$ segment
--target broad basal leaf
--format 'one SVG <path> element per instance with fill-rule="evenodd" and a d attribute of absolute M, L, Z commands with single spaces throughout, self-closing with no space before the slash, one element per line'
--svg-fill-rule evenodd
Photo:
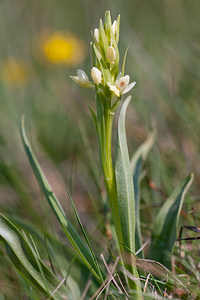
<path fill-rule="evenodd" d="M 129 249 L 130 252 L 135 253 L 135 208 L 134 189 L 131 171 L 128 151 L 127 144 L 125 126 L 125 116 L 127 107 L 131 99 L 130 95 L 126 99 L 121 109 L 118 122 L 117 138 L 116 145 L 115 170 L 116 182 L 117 194 L 119 214 L 119 221 L 121 225 L 122 236 L 123 240 L 123 245 L 124 249 Z M 130 257 L 131 261 L 131 271 L 135 277 L 138 277 L 135 261 L 135 257 L 131 253 Z M 134 288 L 138 293 L 138 299 L 140 299 L 141 288 L 140 287 L 140 281 L 134 283 Z"/>
<path fill-rule="evenodd" d="M 123 236 L 123 241 L 126 246 L 133 252 L 135 252 L 135 208 L 134 191 L 131 171 L 128 151 L 127 144 L 125 128 L 125 115 L 127 107 L 131 99 L 130 95 L 125 101 L 121 109 L 118 122 L 118 126 L 116 147 L 115 168 L 116 181 L 118 202 L 119 211 L 119 215 Z"/>
<path fill-rule="evenodd" d="M 171 269 L 171 256 L 173 249 L 177 236 L 177 227 L 180 213 L 186 192 L 187 192 L 191 184 L 193 179 L 193 175 L 191 174 L 186 178 L 184 182 L 177 187 L 172 194 L 166 201 L 163 205 L 158 214 L 155 221 L 152 233 L 152 238 L 150 254 L 150 258 L 160 262 L 169 269 Z"/>

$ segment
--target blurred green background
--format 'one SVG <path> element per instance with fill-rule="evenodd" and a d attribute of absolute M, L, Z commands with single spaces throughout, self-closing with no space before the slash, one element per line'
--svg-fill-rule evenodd
<path fill-rule="evenodd" d="M 52 220 L 48 208 L 42 197 L 31 170 L 22 147 L 19 132 L 20 116 L 25 115 L 28 129 L 34 149 L 47 176 L 63 205 L 68 208 L 65 189 L 65 184 L 70 185 L 76 205 L 82 219 L 89 213 L 92 219 L 93 211 L 90 198 L 94 200 L 99 197 L 100 177 L 98 170 L 98 147 L 96 135 L 87 105 L 94 107 L 94 91 L 80 88 L 71 81 L 69 75 L 75 75 L 77 68 L 83 69 L 90 76 L 91 62 L 90 49 L 91 31 L 98 26 L 99 17 L 104 18 L 105 10 L 111 10 L 113 21 L 119 13 L 121 17 L 120 44 L 121 58 L 129 45 L 126 67 L 126 72 L 137 84 L 131 93 L 133 97 L 127 116 L 127 131 L 130 154 L 132 154 L 145 139 L 149 131 L 155 127 L 157 131 L 156 143 L 146 163 L 146 177 L 142 185 L 142 214 L 146 224 L 151 217 L 148 212 L 151 207 L 153 215 L 167 196 L 171 193 L 174 187 L 190 173 L 194 171 L 195 177 L 190 196 L 185 203 L 185 222 L 197 222 L 188 212 L 192 209 L 198 217 L 200 178 L 200 107 L 199 103 L 200 85 L 200 0 L 108 0 L 104 1 L 86 0 L 42 0 L 0 0 L 0 210 L 15 219 L 19 217 L 32 222 L 37 228 L 44 228 Z"/>

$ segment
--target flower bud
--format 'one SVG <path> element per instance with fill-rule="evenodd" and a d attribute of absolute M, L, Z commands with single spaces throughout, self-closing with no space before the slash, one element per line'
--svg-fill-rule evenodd
<path fill-rule="evenodd" d="M 98 68 L 94 67 L 91 69 L 91 76 L 94 82 L 94 83 L 99 84 L 101 83 L 101 76 L 102 76 L 101 72 Z"/>
<path fill-rule="evenodd" d="M 94 31 L 94 37 L 97 43 L 99 43 L 99 29 L 95 28 Z"/>
<path fill-rule="evenodd" d="M 111 46 L 109 48 L 108 46 L 107 53 L 107 59 L 109 63 L 115 62 L 114 61 L 116 57 L 116 53 L 115 49 Z"/>
<path fill-rule="evenodd" d="M 117 21 L 115 20 L 112 25 L 111 28 L 113 32 L 113 35 L 117 34 L 116 33 L 117 25 Z"/>

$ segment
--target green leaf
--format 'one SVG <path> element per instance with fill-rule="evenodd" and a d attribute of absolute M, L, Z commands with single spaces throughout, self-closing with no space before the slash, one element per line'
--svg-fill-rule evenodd
<path fill-rule="evenodd" d="M 140 180 L 143 163 L 147 155 L 154 143 L 156 134 L 155 132 L 151 132 L 148 136 L 146 140 L 144 142 L 133 155 L 131 161 L 131 171 L 133 175 L 134 192 L 135 196 L 135 218 L 136 222 L 135 227 L 136 225 L 135 232 L 135 247 L 137 252 L 142 246 L 142 243 L 140 225 Z M 139 257 L 144 258 L 142 250 L 138 255 Z"/>
<path fill-rule="evenodd" d="M 116 146 L 115 169 L 116 181 L 118 202 L 119 212 L 119 217 L 121 225 L 123 237 L 123 241 L 124 245 L 128 248 L 134 253 L 135 251 L 135 211 L 134 190 L 129 158 L 126 136 L 125 127 L 125 115 L 127 107 L 132 97 L 130 96 L 126 98 L 126 99 L 121 109 L 118 122 L 117 141 Z"/>
<path fill-rule="evenodd" d="M 14 224 L 9 221 L 6 217 L 0 214 L 0 237 L 6 247 L 7 253 L 15 267 L 26 280 L 38 290 L 47 296 L 52 295 L 52 299 L 59 300 L 65 295 L 69 299 L 74 299 L 74 298 L 68 288 L 62 284 L 58 290 L 54 293 L 61 281 L 53 274 L 41 260 L 35 251 L 34 251 L 25 235 L 22 234 Z"/>
<path fill-rule="evenodd" d="M 107 48 L 109 47 L 109 43 L 106 35 L 105 32 L 102 20 L 100 18 L 99 29 L 99 44 L 102 52 L 104 56 L 105 58 L 106 56 Z"/>
<path fill-rule="evenodd" d="M 138 272 L 137 272 L 135 256 L 130 253 L 135 253 L 135 208 L 134 189 L 131 170 L 126 137 L 125 124 L 125 116 L 127 107 L 132 97 L 130 96 L 126 98 L 121 109 L 118 122 L 117 137 L 116 146 L 115 169 L 116 183 L 118 206 L 119 216 L 119 220 L 121 227 L 123 247 L 121 250 L 123 249 L 122 253 L 125 264 L 136 278 L 138 278 Z M 135 282 L 129 280 L 129 288 L 132 288 L 138 292 L 137 299 L 142 299 L 140 282 L 136 280 Z M 130 261 L 130 265 L 128 266 L 126 261 L 127 259 L 127 254 L 129 254 Z M 127 253 L 123 253 L 125 249 L 129 251 Z"/>
<path fill-rule="evenodd" d="M 177 187 L 172 194 L 166 201 L 160 210 L 155 220 L 154 225 L 152 232 L 152 238 L 150 254 L 150 258 L 160 262 L 169 269 L 171 269 L 171 256 L 173 249 L 177 236 L 177 229 L 179 217 L 185 195 L 189 188 L 192 182 L 193 178 L 193 173 L 184 180 L 184 182 Z"/>
<path fill-rule="evenodd" d="M 122 66 L 122 78 L 125 74 L 125 65 L 128 51 L 129 47 L 128 46 L 125 52 Z"/>
<path fill-rule="evenodd" d="M 108 42 L 110 42 L 110 29 L 112 25 L 111 16 L 110 11 L 106 11 L 105 14 L 104 20 L 104 24 L 105 34 L 107 38 L 108 36 Z"/>
<path fill-rule="evenodd" d="M 61 206 L 45 176 L 31 147 L 27 138 L 24 126 L 24 119 L 22 119 L 21 128 L 21 135 L 23 144 L 34 173 L 40 187 L 53 211 L 61 225 L 67 237 L 74 248 L 76 252 L 81 258 L 85 264 L 100 281 L 100 277 L 97 271 L 96 264 L 90 251 L 81 238 L 78 233 L 72 225 L 67 218 L 65 213 Z"/>

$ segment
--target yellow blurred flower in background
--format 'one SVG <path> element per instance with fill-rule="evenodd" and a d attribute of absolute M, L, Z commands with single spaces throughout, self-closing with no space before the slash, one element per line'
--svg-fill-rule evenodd
<path fill-rule="evenodd" d="M 47 33 L 43 34 L 40 41 L 40 45 L 42 53 L 46 60 L 51 63 L 59 65 L 60 64 L 73 65 L 77 65 L 81 63 L 85 58 L 86 54 L 86 47 L 84 41 L 83 41 L 72 34 L 70 33 L 61 32 L 57 32 Z"/>
<path fill-rule="evenodd" d="M 27 80 L 29 74 L 28 67 L 24 61 L 16 59 L 17 58 L 8 58 L 2 63 L 1 70 L 1 78 L 4 83 L 11 86 L 17 86 L 24 85 Z"/>

